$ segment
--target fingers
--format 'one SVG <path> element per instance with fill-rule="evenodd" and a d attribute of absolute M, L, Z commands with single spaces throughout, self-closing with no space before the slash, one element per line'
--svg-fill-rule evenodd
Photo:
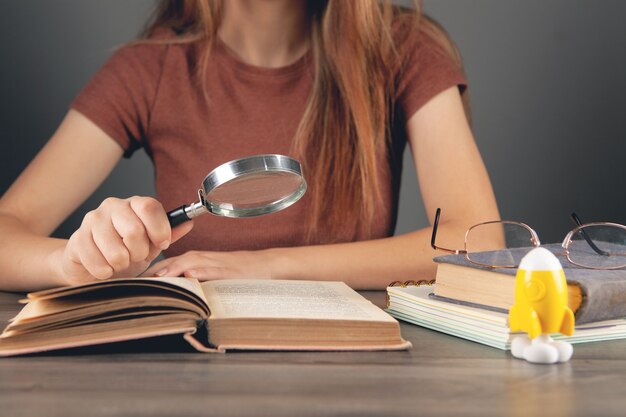
<path fill-rule="evenodd" d="M 111 223 L 129 254 L 130 262 L 139 262 L 148 259 L 151 251 L 151 243 L 148 237 L 146 229 L 143 223 L 133 210 L 125 210 L 112 213 L 111 218 Z"/>
<path fill-rule="evenodd" d="M 101 252 L 92 238 L 93 237 L 86 235 L 81 243 L 82 248 L 80 256 L 80 262 L 91 275 L 97 279 L 105 279 L 110 278 L 113 274 L 114 270 L 108 263 L 106 259 Z"/>
<path fill-rule="evenodd" d="M 182 276 L 204 280 L 247 278 L 262 279 L 272 279 L 272 271 L 268 268 L 271 258 L 267 252 L 255 251 L 216 252 L 196 251 L 191 251 L 182 255 L 164 260 L 157 263 L 144 272 L 144 276 Z"/>
<path fill-rule="evenodd" d="M 188 278 L 193 278 L 202 281 L 215 280 L 224 279 L 224 272 L 222 268 L 199 268 L 190 270 L 184 272 L 184 276 Z"/>
<path fill-rule="evenodd" d="M 161 274 L 162 271 L 167 271 L 169 265 L 177 258 L 171 258 L 156 263 L 149 268 L 144 272 L 143 272 L 142 276 L 147 277 L 160 276 L 164 276 L 168 273 Z"/>
<path fill-rule="evenodd" d="M 92 233 L 92 239 L 100 253 L 113 271 L 122 271 L 126 269 L 130 266 L 131 256 L 129 251 L 120 235 L 109 218 L 97 218 L 93 223 L 91 231 Z"/>
<path fill-rule="evenodd" d="M 73 275 L 83 275 L 80 269 L 84 269 L 90 275 L 97 279 L 106 279 L 113 275 L 113 270 L 92 238 L 91 234 L 87 231 L 79 231 L 73 235 L 68 243 L 69 252 L 68 257 L 71 264 L 69 272 Z"/>
<path fill-rule="evenodd" d="M 184 236 L 188 233 L 193 229 L 194 224 L 193 219 L 192 221 L 188 221 L 181 224 L 173 228 L 171 233 L 172 237 L 171 242 L 172 244 Z"/>
<path fill-rule="evenodd" d="M 167 267 L 175 261 L 178 257 L 170 258 L 159 262 L 153 265 L 141 275 L 144 276 L 163 276 L 167 275 L 176 276 L 180 275 L 182 271 L 177 273 L 176 275 L 171 275 Z M 175 242 L 181 238 L 193 229 L 193 221 L 189 221 L 181 224 L 172 229 L 172 238 L 171 243 Z M 154 245 L 151 245 L 151 250 L 148 259 L 152 260 L 160 253 L 160 249 L 155 247 Z M 186 254 L 192 254 L 195 252 L 189 252 Z"/>
<path fill-rule="evenodd" d="M 130 199 L 130 206 L 136 215 L 144 225 L 149 240 L 157 247 L 163 250 L 167 249 L 171 243 L 171 228 L 164 209 L 158 201 L 152 198 L 146 197 L 134 197 Z"/>
<path fill-rule="evenodd" d="M 217 259 L 208 252 L 200 252 L 190 251 L 183 255 L 165 260 L 157 263 L 147 270 L 143 275 L 146 276 L 180 276 L 184 274 L 186 276 L 191 276 L 191 271 L 197 272 L 203 270 L 203 274 L 207 276 L 217 277 L 221 272 L 223 266 L 222 262 Z M 208 272 L 210 269 L 211 273 Z M 197 278 L 197 276 L 192 277 Z"/>

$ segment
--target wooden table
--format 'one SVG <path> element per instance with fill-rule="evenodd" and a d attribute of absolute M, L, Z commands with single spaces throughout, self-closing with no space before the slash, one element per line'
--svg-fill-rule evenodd
<path fill-rule="evenodd" d="M 213 354 L 187 352 L 183 344 L 169 343 L 129 345 L 123 348 L 89 349 L 66 353 L 0 359 L 0 416 L 36 416 L 218 416 L 252 415 L 257 416 L 399 416 L 403 415 L 438 416 L 466 415 L 485 416 L 622 416 L 626 415 L 626 340 L 576 346 L 572 362 L 556 365 L 533 365 L 513 358 L 507 353 L 408 324 L 402 324 L 402 334 L 415 345 L 412 350 L 403 352 L 300 353 L 296 352 L 274 353 L 268 352 Z M 7 320 L 19 310 L 17 294 L 0 293 L 0 320 Z M 383 292 L 364 292 L 365 296 L 381 306 L 384 300 Z"/>

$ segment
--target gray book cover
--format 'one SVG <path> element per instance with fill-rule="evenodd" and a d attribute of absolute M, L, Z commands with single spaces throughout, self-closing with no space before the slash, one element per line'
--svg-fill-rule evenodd
<path fill-rule="evenodd" d="M 581 306 L 576 313 L 576 322 L 581 324 L 592 322 L 626 317 L 626 269 L 612 270 L 595 270 L 578 267 L 567 260 L 564 249 L 558 244 L 541 245 L 556 255 L 564 269 L 565 275 L 568 282 L 580 286 L 583 298 Z M 459 265 L 515 276 L 518 271 L 514 268 L 495 268 L 482 267 L 468 261 L 464 255 L 447 255 L 434 258 L 435 262 Z M 511 249 L 507 255 L 511 255 L 517 260 L 521 259 L 531 248 Z M 493 256 L 493 252 L 485 252 L 472 255 L 478 259 L 489 259 Z"/>

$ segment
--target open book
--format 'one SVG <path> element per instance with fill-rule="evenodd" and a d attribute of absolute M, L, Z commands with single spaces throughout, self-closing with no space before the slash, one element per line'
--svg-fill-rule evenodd
<path fill-rule="evenodd" d="M 136 278 L 108 280 L 77 286 L 54 289 L 29 294 L 24 308 L 11 322 L 0 336 L 0 356 L 6 356 L 176 334 L 181 334 L 197 350 L 206 352 L 233 349 L 276 350 L 397 350 L 410 348 L 410 344 L 402 339 L 397 321 L 343 283 L 339 282 L 249 280 L 232 280 L 201 282 L 185 278 Z"/>

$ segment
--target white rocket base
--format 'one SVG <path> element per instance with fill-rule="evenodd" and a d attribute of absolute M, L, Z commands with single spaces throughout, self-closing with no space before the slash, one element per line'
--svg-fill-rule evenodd
<path fill-rule="evenodd" d="M 573 348 L 571 344 L 563 341 L 554 341 L 548 334 L 543 334 L 532 340 L 525 334 L 514 337 L 511 343 L 511 352 L 514 357 L 525 360 L 532 363 L 549 364 L 568 361 L 571 357 L 573 353 Z"/>

